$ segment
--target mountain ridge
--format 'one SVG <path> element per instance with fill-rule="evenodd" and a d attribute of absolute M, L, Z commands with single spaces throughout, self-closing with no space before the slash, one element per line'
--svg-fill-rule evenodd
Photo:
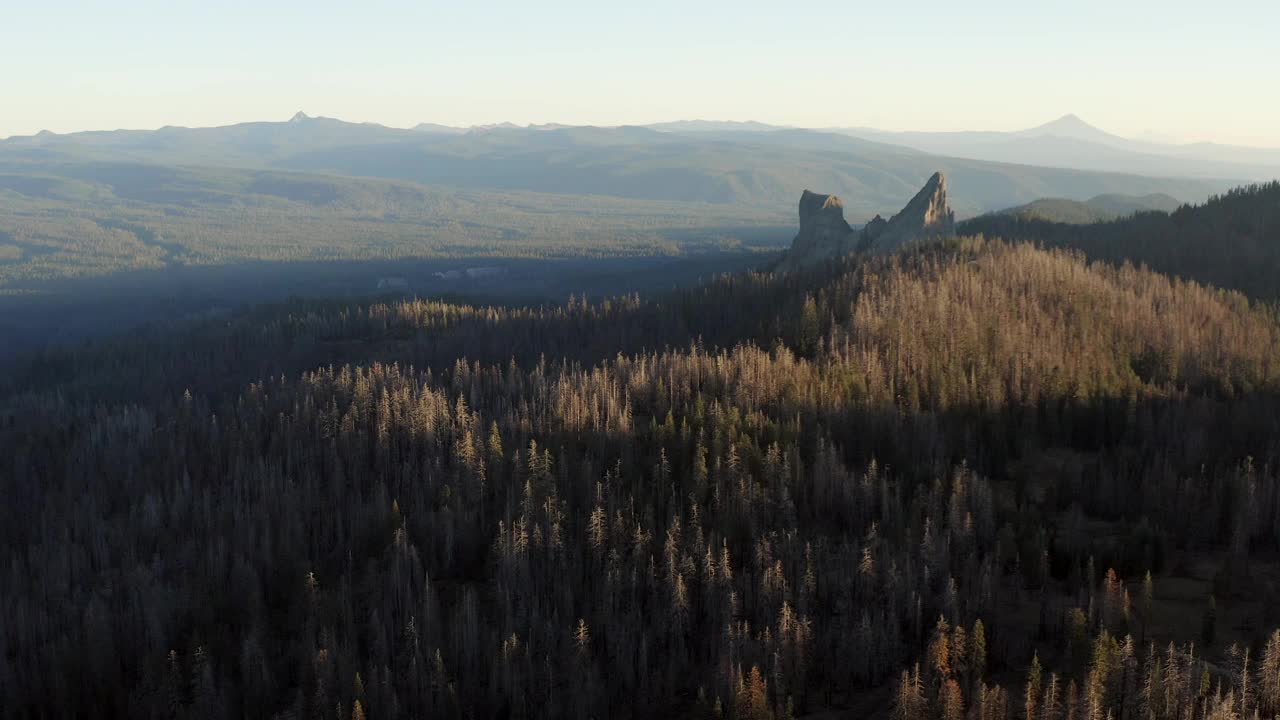
<path fill-rule="evenodd" d="M 995 214 L 1020 216 L 1064 223 L 1081 224 L 1113 220 L 1141 212 L 1159 211 L 1168 213 L 1177 209 L 1182 203 L 1168 195 L 1158 193 L 1140 196 L 1118 194 L 1103 194 L 1081 201 L 1058 198 L 1043 198 L 1027 204 L 1000 211 Z"/>
<path fill-rule="evenodd" d="M 1054 195 L 1081 200 L 1103 193 L 1145 194 L 1163 192 L 1185 201 L 1200 200 L 1233 184 L 1223 181 L 1073 171 L 939 156 L 900 145 L 814 130 L 781 128 L 741 131 L 712 127 L 696 132 L 670 132 L 643 126 L 600 127 L 574 126 L 403 129 L 308 116 L 305 120 L 240 124 L 215 128 L 102 131 L 0 140 L 0 160 L 51 162 L 123 162 L 173 166 L 201 166 L 294 171 L 397 180 L 489 190 L 518 190 L 559 194 L 605 195 L 643 200 L 682 201 L 762 206 L 782 212 L 807 184 L 819 185 L 848 199 L 850 213 L 868 217 L 897 208 L 917 189 L 915 178 L 939 168 L 959 184 L 951 200 L 959 216 L 973 216 Z"/>
<path fill-rule="evenodd" d="M 1074 114 L 1068 114 L 1042 125 L 1015 131 L 891 131 L 865 127 L 826 128 L 832 132 L 910 147 L 930 153 L 996 162 L 1012 162 L 1044 167 L 1056 167 L 1105 172 L 1133 172 L 1148 175 L 1212 178 L 1237 178 L 1241 180 L 1269 180 L 1280 176 L 1280 149 L 1221 146 L 1210 143 L 1168 144 L 1124 138 L 1096 127 Z"/>

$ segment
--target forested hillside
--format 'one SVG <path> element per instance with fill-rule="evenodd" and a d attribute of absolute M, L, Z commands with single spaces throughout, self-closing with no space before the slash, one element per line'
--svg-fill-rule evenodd
<path fill-rule="evenodd" d="M 1130 218 L 1084 225 L 1053 222 L 1022 213 L 979 216 L 962 224 L 962 232 L 1033 241 L 1052 247 L 1067 247 L 1082 250 L 1090 257 L 1117 263 L 1128 261 L 1144 263 L 1153 269 L 1221 287 L 1240 290 L 1256 298 L 1276 299 L 1280 294 L 1276 279 L 1280 274 L 1280 181 L 1235 188 L 1200 205 L 1185 205 L 1172 212 L 1141 212 Z"/>
<path fill-rule="evenodd" d="M 1143 196 L 1111 195 L 1098 195 L 1086 201 L 1077 201 L 1058 198 L 1045 198 L 1020 206 L 1001 211 L 999 215 L 1014 215 L 1023 220 L 1040 220 L 1058 223 L 1083 224 L 1102 222 L 1120 219 L 1137 213 L 1155 211 L 1172 212 L 1182 205 L 1174 198 L 1161 194 Z"/>
<path fill-rule="evenodd" d="M 855 717 L 1056 719 L 1272 717 L 1280 703 L 1280 608 L 1269 601 L 1280 578 L 1280 322 L 1268 306 L 1147 270 L 1089 262 L 1074 252 L 967 238 L 884 257 L 852 256 L 797 275 L 736 274 L 652 300 L 631 297 L 536 308 L 479 307 L 427 301 L 299 302 L 44 354 L 11 374 L 0 404 L 0 572 L 0 717 L 685 717 L 778 718 L 841 710 Z"/>

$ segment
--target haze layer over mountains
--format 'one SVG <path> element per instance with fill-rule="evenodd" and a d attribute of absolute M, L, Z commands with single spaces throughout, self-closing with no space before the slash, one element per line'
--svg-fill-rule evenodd
<path fill-rule="evenodd" d="M 961 218 L 1054 196 L 1082 201 L 1103 193 L 1143 195 L 1162 192 L 1182 201 L 1198 201 L 1235 183 L 1280 175 L 1280 152 L 1216 146 L 1162 146 L 1125 140 L 1088 126 L 1073 116 L 1027 131 L 1011 133 L 896 133 L 858 129 L 808 130 L 751 123 L 692 121 L 613 127 L 548 125 L 519 127 L 510 124 L 457 128 L 423 123 L 410 130 L 297 114 L 288 122 L 257 122 L 214 128 L 167 127 L 150 131 L 125 130 L 57 135 L 49 133 L 0 141 L 0 161 L 11 171 L 38 172 L 38 168 L 15 168 L 14 162 L 120 162 L 286 170 L 393 179 L 472 188 L 618 196 L 634 199 L 753 205 L 786 209 L 805 186 L 821 186 L 846 198 L 853 222 L 892 212 L 914 193 L 920 179 L 939 169 L 955 181 L 954 207 Z"/>
<path fill-rule="evenodd" d="M 1280 149 L 1253 148 L 1205 142 L 1180 145 L 1127 139 L 1096 128 L 1072 113 L 1053 121 L 1027 130 L 1008 132 L 894 132 L 865 128 L 838 128 L 831 131 L 856 137 L 901 145 L 932 153 L 993 161 L 1148 175 L 1266 180 L 1280 176 Z"/>

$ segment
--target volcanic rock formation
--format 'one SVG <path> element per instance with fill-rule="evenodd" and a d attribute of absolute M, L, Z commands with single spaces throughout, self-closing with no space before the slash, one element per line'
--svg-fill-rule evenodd
<path fill-rule="evenodd" d="M 940 173 L 935 173 L 901 211 L 887 221 L 877 215 L 860 230 L 853 231 L 844 219 L 842 202 L 838 197 L 803 191 L 799 206 L 800 229 L 791 247 L 778 266 L 779 271 L 790 271 L 857 250 L 889 252 L 914 242 L 954 235 L 954 215 L 947 202 L 946 178 Z"/>

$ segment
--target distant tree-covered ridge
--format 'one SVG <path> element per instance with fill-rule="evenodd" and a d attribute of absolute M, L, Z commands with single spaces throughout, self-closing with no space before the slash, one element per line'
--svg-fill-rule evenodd
<path fill-rule="evenodd" d="M 1280 546 L 1280 324 L 1271 310 L 1236 292 L 1219 292 L 1132 266 L 1089 262 L 1078 252 L 963 238 L 878 257 L 852 256 L 790 275 L 736 274 L 648 301 L 637 297 L 529 308 L 471 306 L 414 299 L 366 303 L 304 301 L 44 354 L 11 378 L 0 407 L 0 542 L 7 581 L 0 586 L 0 715 L 132 717 L 796 717 L 832 709 L 870 718 L 1202 718 L 1275 714 L 1279 618 L 1262 601 Z"/>
<path fill-rule="evenodd" d="M 1040 220 L 1071 224 L 1085 224 L 1115 220 L 1142 212 L 1157 211 L 1172 212 L 1183 204 L 1171 196 L 1160 194 L 1134 196 L 1115 194 L 1104 194 L 1082 201 L 1059 198 L 1045 198 L 1020 206 L 1001 211 L 997 214 L 1018 216 L 1025 220 Z"/>
<path fill-rule="evenodd" d="M 1052 247 L 1071 247 L 1085 252 L 1088 257 L 1118 263 L 1126 261 L 1145 264 L 1155 270 L 1223 288 L 1238 289 L 1256 298 L 1275 299 L 1280 295 L 1280 219 L 1280 181 L 1237 188 L 1216 196 L 1201 205 L 1185 205 L 1171 212 L 1141 212 L 1130 218 L 1084 225 L 1051 222 L 1022 214 L 980 216 L 961 224 L 965 233 L 1034 241 Z"/>

